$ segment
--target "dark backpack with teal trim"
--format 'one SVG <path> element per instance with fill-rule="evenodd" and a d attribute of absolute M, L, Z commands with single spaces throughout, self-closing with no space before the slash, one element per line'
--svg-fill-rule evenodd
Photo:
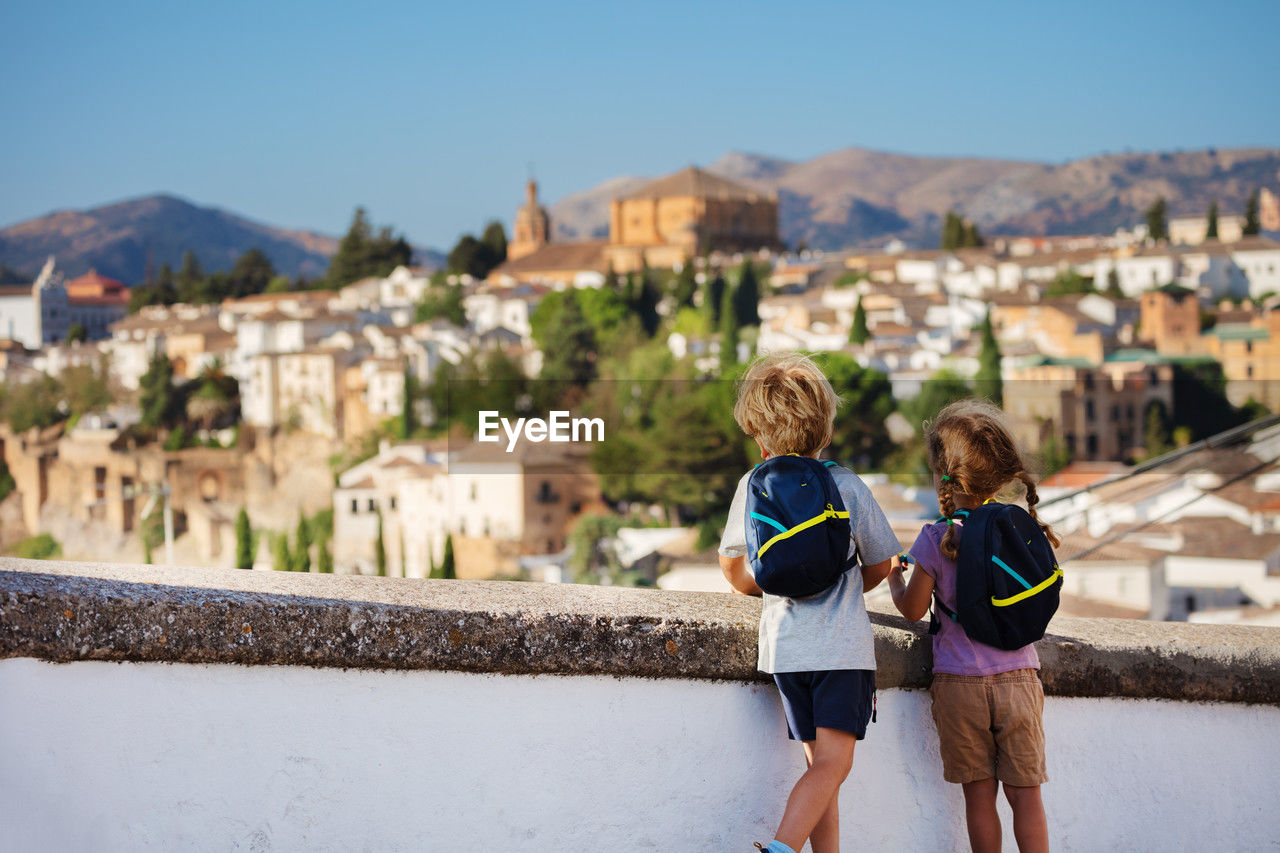
<path fill-rule="evenodd" d="M 749 476 L 745 512 L 746 537 L 751 568 L 757 585 L 768 594 L 795 598 L 813 595 L 831 587 L 855 562 L 849 556 L 851 529 L 848 513 L 829 469 L 837 464 L 792 454 L 769 458 L 757 466 Z"/>
<path fill-rule="evenodd" d="M 945 616 L 958 622 L 971 639 L 1002 650 L 1016 650 L 1041 639 L 1059 604 L 1062 574 L 1045 533 L 1027 511 L 1016 505 L 989 503 L 971 510 L 955 512 L 953 518 L 963 521 L 957 560 L 956 607 L 953 612 L 935 595 L 935 601 Z M 930 633 L 936 633 L 939 627 L 935 616 L 930 627 Z"/>

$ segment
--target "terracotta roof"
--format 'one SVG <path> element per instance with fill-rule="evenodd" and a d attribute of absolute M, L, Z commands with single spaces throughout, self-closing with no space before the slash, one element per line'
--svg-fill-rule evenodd
<path fill-rule="evenodd" d="M 65 282 L 65 287 L 69 296 L 73 298 L 78 296 L 91 297 L 96 297 L 124 291 L 127 302 L 128 287 L 123 282 L 98 274 L 95 269 L 86 274 Z"/>
<path fill-rule="evenodd" d="M 636 199 L 687 196 L 710 198 L 734 198 L 752 200 L 767 198 L 766 193 L 735 182 L 690 165 L 687 169 L 656 179 L 618 198 L 623 199 Z"/>
<path fill-rule="evenodd" d="M 1126 471 L 1128 466 L 1121 463 L 1080 461 L 1071 463 L 1041 482 L 1041 488 L 1062 488 L 1077 489 L 1096 484 Z"/>
<path fill-rule="evenodd" d="M 586 241 L 567 243 L 550 243 L 523 257 L 505 262 L 494 271 L 494 275 L 513 275 L 577 270 L 602 272 L 607 268 L 604 253 L 608 241 Z"/>

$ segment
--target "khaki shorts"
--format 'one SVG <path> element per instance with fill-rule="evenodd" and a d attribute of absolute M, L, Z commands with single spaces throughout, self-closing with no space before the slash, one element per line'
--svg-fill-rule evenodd
<path fill-rule="evenodd" d="M 953 783 L 966 783 L 992 778 L 1016 787 L 1036 786 L 1048 781 L 1045 769 L 1045 740 L 1042 722 L 1043 689 L 1035 669 L 1022 669 L 986 676 L 968 676 L 939 673 L 934 675 L 931 691 L 933 700 L 932 713 L 938 732 L 945 781 Z"/>

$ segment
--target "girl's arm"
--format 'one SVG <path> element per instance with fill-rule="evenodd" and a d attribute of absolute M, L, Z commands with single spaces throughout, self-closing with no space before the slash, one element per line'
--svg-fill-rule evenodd
<path fill-rule="evenodd" d="M 746 562 L 745 557 L 727 557 L 720 554 L 719 561 L 723 574 L 735 591 L 744 594 L 758 596 L 762 595 L 762 591 L 755 582 L 753 577 L 746 569 Z"/>
<path fill-rule="evenodd" d="M 892 559 L 893 566 L 888 578 L 890 593 L 896 607 L 904 617 L 911 621 L 919 621 L 928 612 L 934 587 L 934 579 L 928 574 L 917 567 L 908 582 L 904 578 L 901 554 Z"/>

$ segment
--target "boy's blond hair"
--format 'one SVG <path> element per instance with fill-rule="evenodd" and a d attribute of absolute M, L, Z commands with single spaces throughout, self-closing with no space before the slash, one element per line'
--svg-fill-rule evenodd
<path fill-rule="evenodd" d="M 733 417 L 746 434 L 753 437 L 773 455 L 792 453 L 810 455 L 826 446 L 831 439 L 835 414 L 840 399 L 819 367 L 809 357 L 796 353 L 782 353 L 761 358 L 752 364 L 740 382 Z"/>

